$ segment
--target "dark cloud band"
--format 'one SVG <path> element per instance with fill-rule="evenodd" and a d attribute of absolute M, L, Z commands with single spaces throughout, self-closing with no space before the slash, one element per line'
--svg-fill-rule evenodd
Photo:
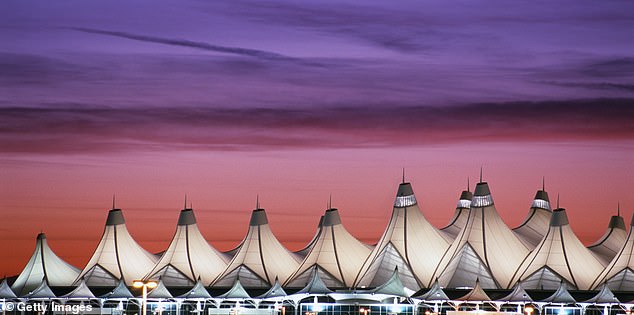
<path fill-rule="evenodd" d="M 178 150 L 266 150 L 408 146 L 419 146 L 476 142 L 527 142 L 610 140 L 634 139 L 634 99 L 597 99 L 489 104 L 485 103 L 446 107 L 377 105 L 295 109 L 283 108 L 253 108 L 231 109 L 205 108 L 92 108 L 81 105 L 32 108 L 0 108 L 0 145 L 5 153 L 78 153 L 162 150 L 167 148 Z"/>

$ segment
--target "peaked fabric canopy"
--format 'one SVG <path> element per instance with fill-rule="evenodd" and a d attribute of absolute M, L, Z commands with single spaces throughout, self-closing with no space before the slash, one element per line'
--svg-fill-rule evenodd
<path fill-rule="evenodd" d="M 546 191 L 542 189 L 543 190 L 538 190 L 532 203 L 527 216 L 521 225 L 513 229 L 513 231 L 524 243 L 531 250 L 537 246 L 547 232 L 552 213 L 548 195 Z"/>
<path fill-rule="evenodd" d="M 506 302 L 530 302 L 534 300 L 528 295 L 528 294 L 523 287 L 521 282 L 518 282 L 515 286 L 512 292 L 508 294 L 508 295 L 498 300 Z"/>
<path fill-rule="evenodd" d="M 315 270 L 312 274 L 310 280 L 305 287 L 295 293 L 296 294 L 301 294 L 322 295 L 332 293 L 333 291 L 327 288 L 326 284 L 323 282 L 318 272 Z"/>
<path fill-rule="evenodd" d="M 186 208 L 180 214 L 176 231 L 168 248 L 154 267 L 144 279 L 156 279 L 160 278 L 167 286 L 174 287 L 191 287 L 197 278 L 201 276 L 203 283 L 210 283 L 226 268 L 228 260 L 225 254 L 221 253 L 211 246 L 204 238 L 198 228 L 196 219 L 193 210 Z"/>
<path fill-rule="evenodd" d="M 177 297 L 180 297 L 178 298 L 199 299 L 208 299 L 212 297 L 204 286 L 200 278 L 199 278 L 193 287 L 187 292 Z"/>
<path fill-rule="evenodd" d="M 239 246 L 235 255 L 226 268 L 213 282 L 213 287 L 228 287 L 234 284 L 238 278 L 245 287 L 256 288 L 268 288 L 273 285 L 276 278 L 283 282 L 287 280 L 291 274 L 297 267 L 299 263 L 296 256 L 285 248 L 276 238 L 270 228 L 266 214 L 265 209 L 255 209 L 252 213 L 248 231 L 246 236 Z"/>
<path fill-rule="evenodd" d="M 354 287 L 375 287 L 388 281 L 396 268 L 406 287 L 417 290 L 423 287 L 427 287 L 432 283 L 434 271 L 450 244 L 436 228 L 428 222 L 421 212 L 410 183 L 403 183 L 399 185 L 391 219 L 381 238 L 371 253 L 365 261 L 354 283 Z"/>
<path fill-rule="evenodd" d="M 124 279 L 120 279 L 117 284 L 115 288 L 111 291 L 100 297 L 107 299 L 122 299 L 133 298 L 133 296 L 123 280 Z"/>
<path fill-rule="evenodd" d="M 607 229 L 601 238 L 588 247 L 602 263 L 605 267 L 609 264 L 624 244 L 627 237 L 627 233 L 623 217 L 618 215 L 616 216 L 612 216 L 608 225 Z"/>
<path fill-rule="evenodd" d="M 627 235 L 626 240 L 614 258 L 601 273 L 593 283 L 592 287 L 596 288 L 603 283 L 607 283 L 610 289 L 616 291 L 634 291 L 634 227 L 634 217 L 633 215 L 631 222 L 629 233 Z"/>
<path fill-rule="evenodd" d="M 474 288 L 465 295 L 456 299 L 458 301 L 467 301 L 478 302 L 491 301 L 491 299 L 485 292 L 481 286 L 479 281 L 477 278 L 476 281 Z"/>
<path fill-rule="evenodd" d="M 79 273 L 79 269 L 65 262 L 54 253 L 48 245 L 46 237 L 44 233 L 39 233 L 36 239 L 36 247 L 30 259 L 12 286 L 13 291 L 20 296 L 24 295 L 41 285 L 45 278 L 51 286 L 70 286 L 73 282 Z"/>
<path fill-rule="evenodd" d="M 600 288 L 599 292 L 593 297 L 585 301 L 583 301 L 584 303 L 603 304 L 610 304 L 619 303 L 619 300 L 609 288 L 607 284 L 603 284 Z"/>
<path fill-rule="evenodd" d="M 157 286 L 153 289 L 147 294 L 147 298 L 154 299 L 168 299 L 173 298 L 173 295 L 169 291 L 162 280 L 163 279 L 159 279 Z"/>
<path fill-rule="evenodd" d="M 39 286 L 32 291 L 22 296 L 22 297 L 30 299 L 45 299 L 56 298 L 56 296 L 50 288 L 46 279 L 43 279 Z"/>
<path fill-rule="evenodd" d="M 438 279 L 436 279 L 430 289 L 425 293 L 419 296 L 418 296 L 414 298 L 420 299 L 424 301 L 445 301 L 449 300 L 449 298 L 441 287 L 439 283 Z"/>
<path fill-rule="evenodd" d="M 249 299 L 251 298 L 242 285 L 239 279 L 236 279 L 232 287 L 225 293 L 218 296 L 217 298 L 225 299 L 229 300 L 234 299 Z"/>
<path fill-rule="evenodd" d="M 321 232 L 314 245 L 301 263 L 299 267 L 286 282 L 284 286 L 291 287 L 303 287 L 308 283 L 314 272 L 320 273 L 320 276 L 329 287 L 351 287 L 365 260 L 370 253 L 371 248 L 359 241 L 350 234 L 341 223 L 341 219 L 337 209 L 329 209 L 325 213 Z"/>
<path fill-rule="evenodd" d="M 456 206 L 455 212 L 453 216 L 448 225 L 440 229 L 444 233 L 452 238 L 450 239 L 455 239 L 461 230 L 463 229 L 467 222 L 469 215 L 469 210 L 471 205 L 471 201 L 473 196 L 472 192 L 468 191 L 462 191 L 462 192 Z"/>
<path fill-rule="evenodd" d="M 440 263 L 434 277 L 438 277 L 441 285 L 451 288 L 460 287 L 473 287 L 478 278 L 483 288 L 508 288 L 512 285 L 510 281 L 515 271 L 529 252 L 526 247 L 508 227 L 501 218 L 496 210 L 487 182 L 477 183 L 467 222 L 447 251 Z"/>
<path fill-rule="evenodd" d="M 542 301 L 542 302 L 546 302 L 560 304 L 569 304 L 576 303 L 576 301 L 568 291 L 566 283 L 562 281 L 557 289 L 552 295 L 543 300 Z"/>
<path fill-rule="evenodd" d="M 7 280 L 5 277 L 2 282 L 0 284 L 0 299 L 6 299 L 15 298 L 17 297 L 15 293 L 13 291 L 8 284 Z"/>
<path fill-rule="evenodd" d="M 70 299 L 91 299 L 95 298 L 95 296 L 86 284 L 86 282 L 82 279 L 77 287 L 72 291 L 67 294 L 63 295 L 62 297 Z"/>
<path fill-rule="evenodd" d="M 603 269 L 603 265 L 578 239 L 570 227 L 565 209 L 560 209 L 553 210 L 549 230 L 544 238 L 520 266 L 510 284 L 514 283 L 519 279 L 523 279 L 523 286 L 528 289 L 556 289 L 563 280 L 576 289 L 583 290 L 590 289 L 593 281 Z"/>
<path fill-rule="evenodd" d="M 261 295 L 257 296 L 258 299 L 273 299 L 284 298 L 288 295 L 282 287 L 278 279 L 276 279 L 274 284 L 268 291 Z"/>
<path fill-rule="evenodd" d="M 96 249 L 88 263 L 75 281 L 76 285 L 83 277 L 89 286 L 112 286 L 116 285 L 119 279 L 123 279 L 127 285 L 131 285 L 133 281 L 144 277 L 154 266 L 157 261 L 156 257 L 142 248 L 132 237 L 128 232 L 123 214 L 119 208 L 110 210 L 107 218 L 103 235 Z"/>
<path fill-rule="evenodd" d="M 399 276 L 398 268 L 395 268 L 390 278 L 383 284 L 377 287 L 370 291 L 371 293 L 378 294 L 395 296 L 400 297 L 407 297 L 411 296 L 411 290 L 410 290 L 404 286 Z"/>

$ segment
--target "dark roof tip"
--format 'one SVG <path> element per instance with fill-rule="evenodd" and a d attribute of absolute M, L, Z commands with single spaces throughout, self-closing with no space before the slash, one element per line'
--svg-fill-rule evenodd
<path fill-rule="evenodd" d="M 490 191 L 489 187 L 487 182 L 479 182 L 481 183 L 477 183 L 474 192 L 473 196 L 486 196 L 491 194 Z"/>
<path fill-rule="evenodd" d="M 325 212 L 322 224 L 324 226 L 331 226 L 341 224 L 341 220 L 338 209 L 334 208 L 330 208 Z"/>
<path fill-rule="evenodd" d="M 550 202 L 549 197 L 547 192 L 543 190 L 538 190 L 536 193 L 534 200 L 535 199 L 539 199 L 544 200 Z"/>
<path fill-rule="evenodd" d="M 268 221 L 266 213 L 264 209 L 254 209 L 252 213 L 249 225 L 252 226 L 256 226 L 261 225 L 268 224 Z"/>
<path fill-rule="evenodd" d="M 106 225 L 116 225 L 125 224 L 125 220 L 121 209 L 111 209 L 108 214 L 107 220 L 106 221 Z"/>
<path fill-rule="evenodd" d="M 619 216 L 612 216 L 609 223 L 608 228 L 617 228 L 625 230 L 626 228 L 625 223 L 623 217 Z"/>
<path fill-rule="evenodd" d="M 413 189 L 411 184 L 409 183 L 400 183 L 399 186 L 397 193 L 397 197 L 400 196 L 407 196 L 414 195 Z"/>
<path fill-rule="evenodd" d="M 569 223 L 566 211 L 566 209 L 562 208 L 558 208 L 554 210 L 553 211 L 550 222 L 550 226 L 561 226 L 568 225 Z"/>
<path fill-rule="evenodd" d="M 178 225 L 190 225 L 195 224 L 197 223 L 193 210 L 194 209 L 188 208 L 181 210 L 178 221 Z"/>
<path fill-rule="evenodd" d="M 36 239 L 39 240 L 46 239 L 46 236 L 44 232 L 40 232 L 37 236 Z"/>
<path fill-rule="evenodd" d="M 473 194 L 471 191 L 462 191 L 461 195 L 460 196 L 460 200 L 472 200 Z"/>

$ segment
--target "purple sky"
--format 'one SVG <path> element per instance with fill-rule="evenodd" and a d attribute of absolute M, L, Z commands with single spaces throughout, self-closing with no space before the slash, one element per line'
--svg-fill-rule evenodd
<path fill-rule="evenodd" d="M 449 3 L 441 1 L 324 2 L 160 1 L 19 1 L 0 1 L 0 213 L 11 223 L 0 229 L 0 253 L 9 248 L 25 248 L 8 256 L 6 270 L 14 271 L 27 258 L 34 235 L 42 228 L 67 241 L 58 248 L 79 266 L 91 252 L 76 253 L 75 246 L 91 247 L 98 238 L 110 195 L 117 193 L 133 218 L 156 208 L 164 234 L 142 239 L 151 250 L 160 251 L 168 240 L 183 193 L 191 193 L 201 209 L 221 216 L 207 221 L 208 226 L 243 223 L 257 193 L 293 227 L 276 231 L 296 247 L 309 238 L 328 195 L 333 192 L 344 216 L 358 220 L 371 214 L 372 228 L 350 227 L 366 242 L 377 238 L 385 225 L 401 167 L 406 167 L 417 192 L 423 191 L 426 215 L 438 227 L 447 221 L 467 176 L 474 178 L 483 164 L 505 219 L 514 224 L 520 221 L 543 175 L 550 179 L 552 190 L 589 219 L 571 221 L 586 243 L 599 236 L 595 220 L 606 221 L 618 200 L 629 217 L 632 207 L 634 135 L 634 3 L 630 1 L 498 1 Z M 82 231 L 69 237 L 67 227 L 53 226 L 50 219 L 90 210 Z M 234 229 L 206 236 L 236 243 L 244 231 Z M 241 216 L 223 217 L 219 214 L 240 211 Z M 300 223 L 291 220 L 301 212 Z"/>

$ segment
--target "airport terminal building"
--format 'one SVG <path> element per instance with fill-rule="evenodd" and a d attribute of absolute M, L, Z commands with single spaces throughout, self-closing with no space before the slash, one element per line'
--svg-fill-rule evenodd
<path fill-rule="evenodd" d="M 265 210 L 257 206 L 253 211 L 246 236 L 236 248 L 224 253 L 216 249 L 201 235 L 193 209 L 186 207 L 181 211 L 174 236 L 166 250 L 158 255 L 141 248 L 128 231 L 122 211 L 113 207 L 108 214 L 102 238 L 86 266 L 80 269 L 67 263 L 51 250 L 43 233 L 37 236 L 35 250 L 21 273 L 0 283 L 0 306 L 4 314 L 139 314 L 144 311 L 154 314 L 214 314 L 349 315 L 426 314 L 507 313 L 533 315 L 629 314 L 634 302 L 634 240 L 630 223 L 629 232 L 620 213 L 612 217 L 603 236 L 589 247 L 584 246 L 571 229 L 565 208 L 552 209 L 548 195 L 543 187 L 536 193 L 523 224 L 510 229 L 498 214 L 489 185 L 481 180 L 472 192 L 468 189 L 460 194 L 454 215 L 447 226 L 438 228 L 429 223 L 419 207 L 411 184 L 404 182 L 399 185 L 390 220 L 377 244 L 369 245 L 358 240 L 346 230 L 338 209 L 328 208 L 319 221 L 314 237 L 303 249 L 293 252 L 285 248 L 271 231 Z"/>

